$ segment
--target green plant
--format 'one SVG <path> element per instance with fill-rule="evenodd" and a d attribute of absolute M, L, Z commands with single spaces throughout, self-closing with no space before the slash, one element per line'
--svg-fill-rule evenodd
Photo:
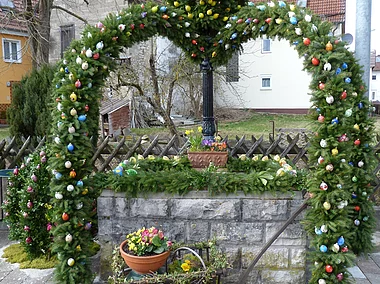
<path fill-rule="evenodd" d="M 221 137 L 217 136 L 213 139 L 204 139 L 202 133 L 203 130 L 201 126 L 199 126 L 196 131 L 192 130 L 187 130 L 186 129 L 185 134 L 188 139 L 190 146 L 189 150 L 192 151 L 208 151 L 223 152 L 227 151 L 227 146 L 226 142 L 221 142 Z"/>
<path fill-rule="evenodd" d="M 203 251 L 209 250 L 209 261 L 204 261 L 206 268 L 199 269 L 195 268 L 200 264 L 200 260 L 193 255 L 186 253 L 184 261 L 175 260 L 169 264 L 169 269 L 168 273 L 160 274 L 155 274 L 141 280 L 134 280 L 128 279 L 128 275 L 124 273 L 126 267 L 125 263 L 120 254 L 119 248 L 115 247 L 112 254 L 112 261 L 111 265 L 112 273 L 108 280 L 110 284 L 132 283 L 136 284 L 165 283 L 185 284 L 194 283 L 216 283 L 215 278 L 217 274 L 222 275 L 223 271 L 230 268 L 230 265 L 227 260 L 227 256 L 218 249 L 216 243 L 213 239 L 212 241 L 199 242 L 190 244 L 178 243 L 174 243 L 172 247 L 172 251 L 182 247 L 191 248 L 195 250 L 199 249 Z M 193 267 L 186 271 L 180 266 L 187 261 L 189 265 L 193 264 Z M 182 266 L 187 270 L 187 265 Z M 173 259 L 170 256 L 169 259 Z"/>
<path fill-rule="evenodd" d="M 3 207 L 6 212 L 6 218 L 5 220 L 10 227 L 10 238 L 20 241 L 30 260 L 38 257 L 43 254 L 50 255 L 50 248 L 52 241 L 50 237 L 51 222 L 51 205 L 49 204 L 50 198 L 48 194 L 51 175 L 47 168 L 47 157 L 45 151 L 43 150 L 29 155 L 21 166 L 13 170 L 13 175 L 10 179 L 10 186 L 8 190 L 7 197 Z"/>
<path fill-rule="evenodd" d="M 158 229 L 154 227 L 147 229 L 144 227 L 134 232 L 130 233 L 126 236 L 127 243 L 124 248 L 124 251 L 126 248 L 128 253 L 138 256 L 145 256 L 149 255 L 160 254 L 164 252 L 169 250 L 172 245 L 172 242 L 168 240 L 164 235 L 163 231 Z"/>

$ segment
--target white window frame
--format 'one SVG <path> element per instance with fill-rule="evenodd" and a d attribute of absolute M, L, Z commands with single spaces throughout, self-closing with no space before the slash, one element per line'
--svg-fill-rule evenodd
<path fill-rule="evenodd" d="M 19 40 L 12 39 L 8 38 L 3 38 L 2 41 L 2 48 L 3 60 L 4 62 L 13 63 L 22 63 L 21 45 L 21 41 Z M 13 53 L 11 49 L 12 49 L 12 43 L 16 43 L 17 47 L 16 46 L 17 50 L 16 52 L 17 54 L 17 58 L 16 60 L 12 58 L 12 55 Z M 5 58 L 5 45 L 8 44 L 9 44 L 10 50 L 10 58 L 8 59 Z"/>
<path fill-rule="evenodd" d="M 377 75 L 375 74 L 372 75 L 372 80 L 376 80 L 377 79 Z"/>
<path fill-rule="evenodd" d="M 270 53 L 272 52 L 271 49 L 272 42 L 271 39 L 266 38 L 262 38 L 261 45 L 261 52 L 264 53 Z M 269 42 L 269 48 L 270 49 L 266 49 L 264 48 L 265 46 L 267 47 L 264 42 Z"/>
<path fill-rule="evenodd" d="M 263 90 L 271 90 L 272 88 L 272 76 L 270 75 L 269 75 L 264 74 L 260 75 L 260 89 Z M 265 86 L 263 85 L 264 81 L 264 80 L 268 80 L 269 78 L 269 86 Z"/>

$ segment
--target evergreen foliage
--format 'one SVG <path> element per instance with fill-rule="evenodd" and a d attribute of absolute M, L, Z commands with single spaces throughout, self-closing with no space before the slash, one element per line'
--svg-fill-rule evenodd
<path fill-rule="evenodd" d="M 51 103 L 51 94 L 52 92 L 51 83 L 53 79 L 55 71 L 55 66 L 45 65 L 38 70 L 34 70 L 29 74 L 23 77 L 20 83 L 13 85 L 11 104 L 7 111 L 7 117 L 10 128 L 10 134 L 18 139 L 22 137 L 42 137 L 48 134 L 51 123 L 50 117 L 51 113 L 49 106 Z"/>
<path fill-rule="evenodd" d="M 315 137 L 311 140 L 310 165 L 313 169 L 308 188 L 311 194 L 310 207 L 305 220 L 305 227 L 312 236 L 312 260 L 316 263 L 310 283 L 350 283 L 347 267 L 352 264 L 353 254 L 371 250 L 371 238 L 373 227 L 373 209 L 368 200 L 371 188 L 368 184 L 372 180 L 373 158 L 370 144 L 372 140 L 373 126 L 368 114 L 369 108 L 368 99 L 364 96 L 365 88 L 361 79 L 361 70 L 353 56 L 345 47 L 345 43 L 330 34 L 331 24 L 323 22 L 309 11 L 281 1 L 275 1 L 255 6 L 252 2 L 242 3 L 235 1 L 195 1 L 185 0 L 162 4 L 150 2 L 139 5 L 133 5 L 117 14 L 110 14 L 104 21 L 92 26 L 86 26 L 81 41 L 74 41 L 59 65 L 59 71 L 54 78 L 56 107 L 53 113 L 53 119 L 50 167 L 56 172 L 51 184 L 51 196 L 60 193 L 63 197 L 54 199 L 54 222 L 58 224 L 54 232 L 55 242 L 54 247 L 60 261 L 56 271 L 56 279 L 62 283 L 91 283 L 87 245 L 91 240 L 91 235 L 86 228 L 91 219 L 91 200 L 87 194 L 92 191 L 87 177 L 91 172 L 92 145 L 89 137 L 96 135 L 98 126 L 100 90 L 105 78 L 114 65 L 112 58 L 117 58 L 121 47 L 130 47 L 157 34 L 167 37 L 183 49 L 194 63 L 200 63 L 207 57 L 214 67 L 226 63 L 232 54 L 241 49 L 244 42 L 264 35 L 287 39 L 304 59 L 304 69 L 313 75 L 311 84 L 313 108 L 312 118 L 315 122 Z M 69 243 L 65 242 L 65 236 L 69 231 L 74 240 Z M 71 166 L 65 166 L 68 160 Z"/>
<path fill-rule="evenodd" d="M 3 207 L 6 212 L 5 222 L 9 225 L 10 231 L 9 238 L 20 242 L 28 256 L 29 261 L 42 255 L 50 256 L 51 237 L 49 232 L 52 225 L 49 222 L 49 209 L 52 207 L 49 204 L 50 198 L 48 193 L 49 191 L 50 175 L 47 169 L 47 159 L 45 151 L 37 153 L 31 154 L 21 166 L 13 171 L 13 176 L 10 177 L 6 200 Z"/>

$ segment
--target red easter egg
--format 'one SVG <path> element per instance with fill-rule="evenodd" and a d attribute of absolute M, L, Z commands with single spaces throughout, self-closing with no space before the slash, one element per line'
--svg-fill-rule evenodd
<path fill-rule="evenodd" d="M 333 267 L 330 265 L 326 265 L 325 267 L 325 271 L 328 273 L 332 273 L 333 271 Z"/>
<path fill-rule="evenodd" d="M 69 220 L 69 216 L 65 211 L 62 215 L 62 220 L 64 221 L 68 221 Z"/>
<path fill-rule="evenodd" d="M 304 38 L 303 42 L 305 46 L 306 44 L 306 46 L 310 45 L 311 42 L 309 38 Z"/>
<path fill-rule="evenodd" d="M 360 139 L 356 139 L 354 142 L 354 145 L 359 146 L 361 142 L 360 143 Z"/>
<path fill-rule="evenodd" d="M 356 211 L 360 211 L 360 207 L 359 206 L 355 206 L 354 209 Z"/>
<path fill-rule="evenodd" d="M 315 64 L 315 66 L 319 65 L 320 62 L 319 59 L 318 59 L 314 57 L 313 57 L 311 61 L 314 66 Z"/>
<path fill-rule="evenodd" d="M 342 100 L 346 99 L 347 98 L 347 94 L 346 90 L 344 91 L 343 91 L 340 97 Z"/>
<path fill-rule="evenodd" d="M 320 82 L 318 86 L 320 90 L 323 90 L 325 88 L 325 84 L 321 82 Z"/>
<path fill-rule="evenodd" d="M 264 21 L 269 24 L 272 20 L 272 18 L 268 18 Z"/>

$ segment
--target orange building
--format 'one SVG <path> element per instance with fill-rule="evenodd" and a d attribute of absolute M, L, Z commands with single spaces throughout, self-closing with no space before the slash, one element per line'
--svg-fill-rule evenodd
<path fill-rule="evenodd" d="M 28 34 L 27 29 L 24 23 L 14 18 L 14 11 L 22 11 L 22 1 L 18 0 L 0 0 L 0 124 L 4 122 L 6 109 L 7 109 L 11 102 L 12 92 L 12 84 L 15 82 L 20 81 L 22 77 L 32 69 L 32 62 L 27 42 L 28 38 Z"/>

